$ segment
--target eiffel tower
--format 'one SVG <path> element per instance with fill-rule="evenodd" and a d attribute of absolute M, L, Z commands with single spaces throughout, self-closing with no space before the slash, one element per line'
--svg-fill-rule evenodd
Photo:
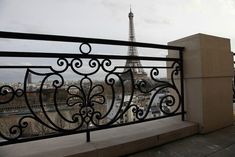
<path fill-rule="evenodd" d="M 128 59 L 126 62 L 124 70 L 124 72 L 130 69 L 131 68 L 134 78 L 135 81 L 145 79 L 147 78 L 147 74 L 144 70 L 141 64 L 140 60 Z M 129 17 L 129 40 L 130 42 L 134 42 L 137 40 L 135 40 L 134 23 L 133 19 L 134 15 L 131 10 L 131 7 L 130 10 L 128 17 Z M 128 55 L 131 56 L 138 56 L 138 52 L 136 47 L 132 46 L 129 46 L 128 49 Z"/>

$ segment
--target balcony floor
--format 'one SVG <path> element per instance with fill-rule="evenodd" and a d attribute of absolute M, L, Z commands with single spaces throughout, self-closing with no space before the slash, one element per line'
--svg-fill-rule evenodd
<path fill-rule="evenodd" d="M 15 144 L 3 146 L 0 147 L 0 157 L 73 157 L 77 156 L 82 157 L 101 157 L 122 156 L 126 154 L 129 154 L 143 150 L 172 141 L 183 138 L 189 136 L 195 135 L 198 131 L 198 124 L 190 122 L 182 121 L 180 116 L 176 117 L 171 117 L 148 122 L 131 125 L 109 129 L 107 129 L 91 132 L 91 142 L 87 143 L 85 140 L 85 134 L 78 134 L 48 139 Z"/>
<path fill-rule="evenodd" d="M 156 147 L 145 151 L 130 155 L 127 157 L 190 157 L 224 157 L 235 157 L 235 121 L 233 125 L 233 126 L 228 127 L 217 131 L 215 132 L 204 135 L 196 135 L 180 140 Z"/>

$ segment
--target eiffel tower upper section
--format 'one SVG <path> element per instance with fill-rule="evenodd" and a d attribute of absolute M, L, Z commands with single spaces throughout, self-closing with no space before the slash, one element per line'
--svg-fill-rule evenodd
<path fill-rule="evenodd" d="M 133 73 L 134 78 L 137 79 L 143 79 L 147 78 L 147 75 L 142 66 L 140 60 L 128 59 L 126 62 L 124 71 L 126 71 L 130 69 L 130 67 Z M 129 17 L 128 15 L 129 19 L 129 40 L 130 42 L 134 42 L 136 41 L 135 38 L 134 23 L 133 19 L 134 15 L 131 10 L 130 8 Z M 129 46 L 128 49 L 128 55 L 131 56 L 138 56 L 138 52 L 136 47 L 132 46 Z"/>

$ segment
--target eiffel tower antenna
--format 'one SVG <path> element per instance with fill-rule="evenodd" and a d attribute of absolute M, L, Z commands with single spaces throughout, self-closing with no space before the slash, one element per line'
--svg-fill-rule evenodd
<path fill-rule="evenodd" d="M 143 79 L 147 77 L 147 74 L 145 73 L 143 68 L 142 67 L 140 60 L 138 60 L 128 59 L 126 62 L 124 71 L 126 71 L 130 69 L 130 67 L 132 71 L 135 78 L 136 79 Z M 131 8 L 131 4 L 130 7 L 130 11 L 128 15 L 129 19 L 129 41 L 131 42 L 135 42 L 136 40 L 135 38 L 134 23 L 133 19 L 134 15 L 132 12 Z M 131 56 L 138 56 L 138 52 L 136 47 L 132 46 L 129 46 L 128 49 L 128 55 Z"/>

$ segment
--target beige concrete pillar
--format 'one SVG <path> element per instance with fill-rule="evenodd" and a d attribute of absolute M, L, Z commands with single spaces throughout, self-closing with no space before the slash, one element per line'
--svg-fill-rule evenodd
<path fill-rule="evenodd" d="M 231 125 L 233 121 L 232 90 L 233 66 L 233 57 L 230 48 L 230 41 L 229 39 L 212 36 L 203 34 L 198 34 L 174 41 L 168 43 L 168 45 L 181 46 L 186 48 L 183 53 L 184 69 L 184 84 L 185 98 L 186 120 L 199 123 L 200 129 L 200 133 L 205 133 L 209 132 Z M 169 52 L 169 57 L 176 54 Z"/>

